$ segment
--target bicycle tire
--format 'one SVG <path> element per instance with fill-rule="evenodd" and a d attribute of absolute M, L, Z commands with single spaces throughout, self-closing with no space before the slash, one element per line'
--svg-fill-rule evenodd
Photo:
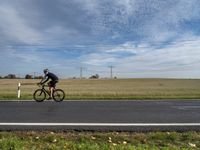
<path fill-rule="evenodd" d="M 46 94 L 42 89 L 38 89 L 34 92 L 33 96 L 34 100 L 38 102 L 41 102 L 45 100 L 46 98 Z"/>
<path fill-rule="evenodd" d="M 54 101 L 59 102 L 63 101 L 65 97 L 65 92 L 61 89 L 55 89 L 53 93 L 53 97 Z"/>

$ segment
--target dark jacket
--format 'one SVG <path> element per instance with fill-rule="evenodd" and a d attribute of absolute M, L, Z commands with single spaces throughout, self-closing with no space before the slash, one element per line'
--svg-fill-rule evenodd
<path fill-rule="evenodd" d="M 44 81 L 41 81 L 41 85 L 42 84 L 46 83 L 50 78 L 52 81 L 58 81 L 59 80 L 57 76 L 54 74 L 50 72 L 48 72 L 44 77 Z"/>

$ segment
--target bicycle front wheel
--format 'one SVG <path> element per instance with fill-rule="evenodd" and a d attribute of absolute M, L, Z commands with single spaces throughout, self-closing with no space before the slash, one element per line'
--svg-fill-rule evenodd
<path fill-rule="evenodd" d="M 45 100 L 46 96 L 46 94 L 42 89 L 38 89 L 34 92 L 33 96 L 34 100 L 38 101 L 36 102 L 41 102 Z"/>
<path fill-rule="evenodd" d="M 55 89 L 53 93 L 53 98 L 56 102 L 60 102 L 64 100 L 65 96 L 65 94 L 63 90 L 59 89 Z"/>

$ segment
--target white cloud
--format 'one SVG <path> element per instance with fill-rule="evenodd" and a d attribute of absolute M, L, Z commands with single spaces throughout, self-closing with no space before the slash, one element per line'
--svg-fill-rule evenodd
<path fill-rule="evenodd" d="M 183 31 L 182 27 L 181 26 L 184 21 L 189 21 L 194 19 L 198 19 L 200 17 L 199 14 L 200 13 L 199 6 L 200 4 L 198 0 L 191 0 L 189 1 L 183 0 L 179 1 L 174 1 L 170 3 L 167 1 L 163 1 L 162 3 L 158 3 L 155 5 L 155 9 L 158 8 L 158 9 L 154 16 L 150 18 L 147 21 L 143 28 L 143 30 L 142 34 L 146 35 L 148 40 L 150 41 L 157 42 L 161 42 L 173 39 L 174 38 L 180 38 L 181 35 L 182 37 L 183 32 L 189 32 L 187 31 Z M 158 7 L 157 4 L 161 4 Z"/>
<path fill-rule="evenodd" d="M 142 76 L 151 76 L 151 74 L 155 77 L 167 77 L 171 74 L 175 77 L 199 77 L 194 75 L 194 72 L 199 72 L 198 69 L 200 67 L 200 63 L 199 59 L 200 53 L 199 48 L 200 50 L 200 39 L 197 40 L 188 42 L 186 42 L 176 43 L 170 46 L 158 49 L 153 51 L 149 51 L 148 53 L 141 53 L 140 55 L 127 57 L 122 60 L 123 63 L 119 66 L 121 72 L 131 72 L 134 74 L 135 72 Z M 185 73 L 189 71 L 190 71 L 190 74 L 185 75 L 187 74 Z"/>
<path fill-rule="evenodd" d="M 154 48 L 150 45 L 144 45 L 142 44 L 137 46 L 132 43 L 127 43 L 114 47 L 109 46 L 104 54 L 100 53 L 92 53 L 81 58 L 83 63 L 93 66 L 99 66 L 103 67 L 99 70 L 106 70 L 102 68 L 111 65 L 115 65 L 115 73 L 122 77 L 124 76 L 129 77 L 187 77 L 196 78 L 200 75 L 200 71 L 198 71 L 200 67 L 200 63 L 199 59 L 200 53 L 199 48 L 200 50 L 200 38 L 196 37 L 191 37 L 186 39 L 182 39 L 182 41 L 177 41 L 167 46 L 158 48 Z M 129 55 L 124 55 L 127 53 Z"/>
<path fill-rule="evenodd" d="M 80 57 L 80 59 L 82 63 L 83 64 L 95 66 L 106 66 L 106 65 L 117 61 L 117 58 L 113 57 L 114 56 L 110 54 L 96 53 L 90 53 L 92 54 L 87 54 L 83 56 Z"/>
<path fill-rule="evenodd" d="M 21 42 L 27 44 L 31 44 L 40 43 L 41 40 L 42 42 L 42 35 L 36 30 L 35 30 L 29 26 L 28 25 L 25 20 L 22 19 L 19 14 L 15 9 L 10 6 L 6 5 L 1 5 L 0 8 L 0 22 L 1 35 L 2 33 L 4 37 L 0 37 L 10 41 L 10 40 L 12 41 Z"/>
<path fill-rule="evenodd" d="M 94 42 L 99 43 L 98 38 L 102 38 L 114 40 L 118 39 L 125 40 L 121 42 L 131 41 L 125 38 L 127 35 L 134 40 L 138 40 L 137 37 L 142 37 L 142 40 L 157 42 L 162 42 L 172 38 L 176 38 L 182 34 L 180 25 L 184 21 L 199 18 L 200 11 L 198 6 L 200 4 L 198 0 L 192 0 L 188 1 L 184 0 L 179 1 L 175 0 L 160 1 L 154 0 L 145 1 L 143 0 L 109 0 L 111 1 L 103 0 L 102 1 L 96 0 L 76 0 L 70 3 L 65 0 L 58 0 L 55 4 L 55 10 L 49 10 L 47 6 L 50 5 L 52 9 L 54 1 L 44 6 L 44 3 L 35 1 L 32 2 L 20 1 L 13 3 L 11 1 L 2 3 L 0 7 L 0 33 L 4 35 L 8 40 L 30 44 L 39 44 L 37 43 L 46 44 L 54 42 L 58 44 L 61 39 L 67 39 L 63 42 L 73 42 L 87 40 L 90 42 Z M 55 12 L 55 16 L 50 16 L 49 11 Z M 23 9 L 19 9 L 20 5 Z M 29 15 L 26 15 L 28 11 Z M 94 40 L 96 36 L 97 40 Z"/>
<path fill-rule="evenodd" d="M 133 42 L 127 42 L 123 44 L 118 45 L 120 46 L 114 47 L 116 46 L 109 47 L 105 47 L 105 52 L 110 53 L 120 53 L 118 52 L 127 53 L 131 53 L 135 54 L 144 53 L 147 51 L 147 48 L 149 52 L 150 48 L 150 45 L 143 43 L 137 44 Z"/>
<path fill-rule="evenodd" d="M 200 4 L 199 0 L 168 0 L 166 1 L 152 0 L 75 0 L 70 2 L 66 0 L 39 1 L 19 1 L 12 2 L 9 0 L 1 3 L 0 8 L 0 37 L 1 51 L 8 50 L 1 54 L 1 61 L 11 67 L 14 61 L 21 65 L 23 62 L 24 70 L 31 64 L 41 67 L 46 65 L 50 65 L 53 59 L 57 65 L 52 64 L 52 68 L 66 68 L 65 64 L 73 66 L 85 65 L 92 66 L 95 71 L 95 66 L 102 69 L 110 65 L 116 65 L 115 71 L 123 73 L 133 73 L 137 72 L 139 76 L 146 76 L 150 75 L 155 76 L 188 76 L 192 75 L 197 76 L 199 64 L 200 48 L 200 40 L 196 31 L 191 27 L 188 29 L 183 29 L 182 24 L 186 22 L 194 21 L 200 19 Z M 5 45 L 12 45 L 14 50 L 5 47 Z M 13 46 L 23 44 L 27 46 L 17 47 Z M 42 45 L 40 51 L 38 45 Z M 40 55 L 45 49 L 47 50 Z M 8 58 L 9 62 L 4 58 Z M 190 70 L 191 74 L 187 71 Z"/>

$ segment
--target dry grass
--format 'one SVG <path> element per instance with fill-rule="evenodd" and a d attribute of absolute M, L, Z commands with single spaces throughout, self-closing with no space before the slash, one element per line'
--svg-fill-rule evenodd
<path fill-rule="evenodd" d="M 66 95 L 66 99 L 176 99 L 180 98 L 189 99 L 196 99 L 200 98 L 200 80 L 190 79 L 124 79 L 110 80 L 106 79 L 94 80 L 82 80 L 64 79 L 66 80 L 61 80 L 58 84 L 57 88 L 61 88 L 65 91 Z M 11 80 L 7 79 L 2 79 L 0 82 L 0 99 L 16 99 L 17 87 L 18 82 L 22 83 L 21 89 L 22 95 L 22 99 L 32 99 L 32 95 L 34 90 L 38 88 L 36 84 L 40 81 L 38 80 L 15 79 Z"/>

